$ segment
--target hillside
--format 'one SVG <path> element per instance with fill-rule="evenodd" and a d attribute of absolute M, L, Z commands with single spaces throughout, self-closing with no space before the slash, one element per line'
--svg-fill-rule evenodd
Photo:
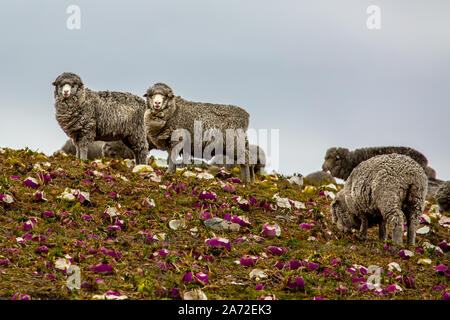
<path fill-rule="evenodd" d="M 366 242 L 359 240 L 357 234 L 343 236 L 332 223 L 329 208 L 333 196 L 343 185 L 299 185 L 282 176 L 271 175 L 259 176 L 256 183 L 247 185 L 239 181 L 239 171 L 208 171 L 204 168 L 188 168 L 168 176 L 156 167 L 133 167 L 130 161 L 107 160 L 80 161 L 71 156 L 58 155 L 49 157 L 29 150 L 14 150 L 3 148 L 0 152 L 0 299 L 173 299 L 206 297 L 210 299 L 398 299 L 448 299 L 449 259 L 448 247 L 449 237 L 448 213 L 440 213 L 432 198 L 428 201 L 417 238 L 417 247 L 407 251 L 377 240 L 378 228 L 371 228 Z M 68 267 L 79 267 L 81 289 L 67 289 Z M 229 230 L 215 231 L 219 225 Z M 376 286 L 367 284 L 375 279 Z"/>

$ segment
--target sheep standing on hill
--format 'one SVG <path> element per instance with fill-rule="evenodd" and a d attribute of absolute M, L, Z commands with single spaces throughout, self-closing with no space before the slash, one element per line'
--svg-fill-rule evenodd
<path fill-rule="evenodd" d="M 386 147 L 374 147 L 357 149 L 352 152 L 345 148 L 338 148 L 334 147 L 327 150 L 325 157 L 325 160 L 322 166 L 323 171 L 330 171 L 333 176 L 342 179 L 346 180 L 352 171 L 358 164 L 375 156 L 394 153 L 407 155 L 417 162 L 423 169 L 427 168 L 428 160 L 423 154 L 416 150 L 408 147 L 403 147 L 390 146 Z"/>
<path fill-rule="evenodd" d="M 341 231 L 348 232 L 353 228 L 360 229 L 363 239 L 367 238 L 367 230 L 371 225 L 380 224 L 379 235 L 381 240 L 386 240 L 386 223 L 391 227 L 393 242 L 401 246 L 403 233 L 403 215 L 406 216 L 408 229 L 407 240 L 409 246 L 414 246 L 417 227 L 424 209 L 427 183 L 427 178 L 422 167 L 408 156 L 396 154 L 389 154 L 374 157 L 360 163 L 352 172 L 348 178 L 343 189 L 337 195 L 331 206 L 332 219 Z"/>
<path fill-rule="evenodd" d="M 446 181 L 441 185 L 437 191 L 436 190 L 435 198 L 439 206 L 443 211 L 450 212 L 450 181 Z"/>
<path fill-rule="evenodd" d="M 209 142 L 204 140 L 200 146 L 195 140 L 198 135 L 203 139 L 205 132 L 215 129 L 223 138 L 219 145 L 223 146 L 222 154 L 226 155 L 227 130 L 241 133 L 241 149 L 239 149 L 239 139 L 235 137 L 231 141 L 234 145 L 234 161 L 239 156 L 244 158 L 241 165 L 241 174 L 244 180 L 251 181 L 249 162 L 247 132 L 249 121 L 249 114 L 243 109 L 236 106 L 205 103 L 187 101 L 178 96 L 174 96 L 172 89 L 164 83 L 157 83 L 148 89 L 145 95 L 148 108 L 145 114 L 145 124 L 148 137 L 157 148 L 169 152 L 169 165 L 167 172 L 172 174 L 175 170 L 175 160 L 181 150 L 174 150 L 181 142 L 172 140 L 173 135 L 182 132 L 187 133 L 190 139 L 183 140 L 187 147 L 182 151 L 189 152 L 182 157 L 199 156 L 193 151 L 198 148 L 202 151 L 202 156 L 206 155 L 204 150 L 209 148 L 210 157 L 203 157 L 208 160 L 217 155 L 218 149 L 209 147 L 215 144 L 215 139 Z M 243 150 L 243 154 L 238 153 Z M 200 124 L 200 128 L 196 125 Z"/>
<path fill-rule="evenodd" d="M 55 100 L 56 118 L 63 131 L 73 140 L 76 148 L 76 157 L 87 160 L 89 144 L 96 140 L 109 141 L 121 141 L 133 151 L 136 163 L 145 164 L 148 151 L 148 144 L 144 126 L 144 116 L 146 105 L 144 100 L 130 93 L 103 91 L 96 92 L 84 87 L 82 80 L 78 75 L 66 72 L 57 77 L 53 84 L 55 88 L 54 93 Z"/>

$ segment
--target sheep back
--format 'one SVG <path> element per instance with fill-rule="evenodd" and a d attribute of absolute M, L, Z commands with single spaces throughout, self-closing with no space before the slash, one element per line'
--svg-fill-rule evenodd
<path fill-rule="evenodd" d="M 436 190 L 435 198 L 439 206 L 443 211 L 450 212 L 450 181 L 446 181 L 439 187 L 437 191 Z"/>

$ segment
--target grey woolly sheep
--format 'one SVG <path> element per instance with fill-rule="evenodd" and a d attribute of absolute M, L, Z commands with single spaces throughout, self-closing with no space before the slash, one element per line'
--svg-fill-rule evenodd
<path fill-rule="evenodd" d="M 442 180 L 431 178 L 429 176 L 428 181 L 427 196 L 435 197 L 435 195 L 437 191 L 445 182 Z"/>
<path fill-rule="evenodd" d="M 333 176 L 329 173 L 324 171 L 316 171 L 306 176 L 305 179 L 309 180 L 310 182 L 318 184 L 331 183 L 336 183 L 336 181 Z"/>
<path fill-rule="evenodd" d="M 439 188 L 436 192 L 435 197 L 436 200 L 441 210 L 448 212 L 450 212 L 450 181 L 445 181 Z"/>
<path fill-rule="evenodd" d="M 132 159 L 134 158 L 134 154 L 132 150 L 125 145 L 122 141 L 109 141 L 111 142 L 106 142 L 103 144 L 102 153 L 104 157 L 113 158 Z"/>
<path fill-rule="evenodd" d="M 250 175 L 253 176 L 252 180 L 254 180 L 254 175 L 257 173 L 261 174 L 261 170 L 265 168 L 266 162 L 266 156 L 264 150 L 257 145 L 250 144 L 249 147 L 249 154 L 251 155 L 253 151 L 254 156 L 256 159 L 256 164 L 250 164 Z M 230 162 L 233 162 L 231 161 L 225 161 L 225 168 L 230 169 L 236 168 L 236 164 Z M 214 160 L 213 159 L 212 164 L 214 164 Z M 218 164 L 219 166 L 222 164 Z"/>
<path fill-rule="evenodd" d="M 97 159 L 102 157 L 102 149 L 104 142 L 102 141 L 93 141 L 95 142 L 88 144 L 88 150 L 87 157 L 90 161 L 91 160 Z M 68 139 L 64 145 L 61 149 L 61 150 L 67 154 L 77 155 L 76 154 L 76 149 L 72 139 Z"/>
<path fill-rule="evenodd" d="M 436 173 L 435 169 L 432 168 L 428 166 L 424 169 L 426 174 L 429 179 L 436 179 Z"/>
<path fill-rule="evenodd" d="M 63 131 L 73 140 L 76 148 L 76 157 L 87 160 L 88 145 L 96 140 L 109 141 L 121 141 L 133 151 L 136 163 L 141 164 L 145 163 L 148 150 L 148 144 L 144 126 L 144 116 L 146 105 L 143 99 L 129 93 L 102 91 L 96 92 L 85 87 L 80 77 L 73 73 L 65 72 L 56 78 L 53 84 L 55 88 L 54 93 L 55 100 L 56 118 Z"/>
<path fill-rule="evenodd" d="M 408 246 L 414 246 L 417 227 L 424 209 L 427 183 L 427 178 L 422 167 L 408 156 L 396 154 L 388 154 L 373 157 L 360 163 L 352 172 L 348 178 L 343 188 L 337 195 L 331 206 L 332 219 L 341 231 L 348 232 L 359 227 L 363 239 L 367 238 L 367 230 L 371 225 L 379 224 L 379 236 L 380 240 L 386 240 L 386 223 L 391 227 L 393 242 L 401 246 L 403 233 L 403 215 L 406 216 L 408 229 L 407 238 Z"/>
<path fill-rule="evenodd" d="M 360 163 L 374 156 L 394 153 L 407 155 L 417 162 L 424 170 L 427 166 L 428 160 L 423 154 L 416 150 L 408 147 L 386 146 L 388 147 L 374 147 L 357 149 L 352 152 L 345 148 L 337 148 L 335 147 L 328 149 L 325 156 L 325 160 L 322 166 L 323 171 L 330 171 L 333 176 L 342 179 L 346 180 L 354 168 Z"/>
<path fill-rule="evenodd" d="M 249 114 L 243 109 L 237 106 L 195 102 L 188 101 L 178 96 L 174 96 L 172 89 L 164 83 L 157 83 L 148 89 L 145 95 L 148 109 L 145 113 L 145 124 L 148 138 L 158 149 L 169 151 L 169 165 L 167 172 L 172 174 L 175 170 L 175 158 L 182 151 L 177 149 L 180 145 L 180 141 L 172 141 L 173 134 L 183 133 L 189 137 L 183 137 L 185 150 L 188 154 L 183 153 L 183 157 L 198 156 L 194 150 L 196 149 L 202 152 L 202 157 L 209 161 L 213 156 L 226 155 L 227 130 L 241 133 L 241 139 L 235 137 L 231 140 L 234 144 L 235 155 L 234 160 L 238 159 L 239 150 L 244 150 L 244 158 L 241 165 L 242 178 L 251 182 L 249 162 L 247 131 L 249 122 Z M 222 135 L 222 142 L 216 140 L 217 136 L 214 132 L 210 143 L 204 140 L 205 133 L 212 130 L 216 130 L 215 132 Z M 219 145 L 223 148 L 221 154 L 216 154 Z M 196 137 L 203 140 L 201 145 L 195 141 Z M 242 149 L 238 148 L 240 140 Z M 207 149 L 210 154 L 205 156 Z"/>

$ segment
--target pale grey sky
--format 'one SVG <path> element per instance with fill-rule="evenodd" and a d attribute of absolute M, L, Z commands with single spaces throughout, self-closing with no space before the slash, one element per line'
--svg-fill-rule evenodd
<path fill-rule="evenodd" d="M 353 148 L 383 145 L 404 145 L 413 147 L 424 153 L 440 179 L 450 180 L 450 0 L 380 0 L 376 1 L 356 0 L 273 1 L 255 0 L 154 0 L 147 1 L 75 0 L 2 1 L 0 8 L 0 146 L 37 149 L 49 154 L 61 147 L 67 138 L 56 122 L 54 114 L 52 81 L 63 71 L 77 72 L 91 89 L 125 91 L 140 95 L 154 82 L 167 82 L 177 94 L 194 101 L 234 104 L 244 107 L 251 115 L 250 127 L 257 129 L 280 129 L 280 173 L 300 172 L 306 174 L 320 169 L 326 149 L 333 146 Z M 368 5 L 378 5 L 381 10 L 381 30 L 369 30 L 366 25 Z M 78 5 L 81 10 L 81 30 L 67 30 L 68 5 Z"/>

